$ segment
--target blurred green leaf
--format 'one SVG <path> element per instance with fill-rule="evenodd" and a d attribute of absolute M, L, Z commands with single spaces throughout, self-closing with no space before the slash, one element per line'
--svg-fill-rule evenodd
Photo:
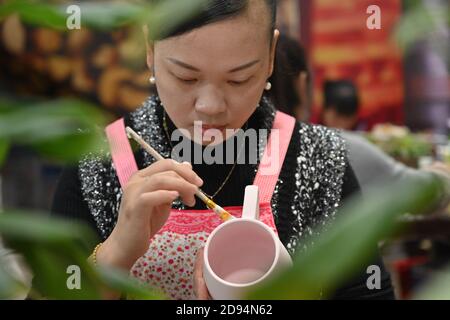
<path fill-rule="evenodd" d="M 161 300 L 166 298 L 163 294 L 145 285 L 134 278 L 131 278 L 125 273 L 115 269 L 98 267 L 98 269 L 101 275 L 102 279 L 112 287 L 121 292 L 127 292 L 127 299 L 142 300 Z"/>
<path fill-rule="evenodd" d="M 450 300 L 450 269 L 449 267 L 439 271 L 435 271 L 432 279 L 430 280 L 418 290 L 417 294 L 411 299 L 416 300 Z"/>
<path fill-rule="evenodd" d="M 5 257 L 2 256 L 3 252 L 0 251 L 0 300 L 9 299 L 26 296 L 27 290 L 25 286 L 17 280 L 10 274 L 10 270 L 6 270 L 6 265 L 8 262 Z"/>
<path fill-rule="evenodd" d="M 395 29 L 394 36 L 401 48 L 407 50 L 415 43 L 419 40 L 425 39 L 443 28 L 450 27 L 450 6 L 444 2 L 440 5 L 425 5 L 423 1 L 416 1 L 412 2 L 409 2 L 407 6 L 404 14 Z M 444 45 L 448 48 L 448 44 L 442 43 Z"/>
<path fill-rule="evenodd" d="M 148 287 L 140 283 L 135 279 L 131 279 L 128 274 L 111 268 L 102 267 L 94 268 L 87 260 L 93 248 L 99 241 L 91 229 L 84 225 L 52 217 L 47 217 L 42 213 L 7 212 L 0 214 L 0 231 L 8 246 L 24 256 L 34 275 L 33 284 L 33 290 L 48 299 L 99 299 L 101 291 L 107 287 L 126 294 L 130 297 L 136 299 L 160 299 L 164 297 Z M 68 266 L 79 266 L 81 276 L 81 288 L 70 290 L 67 285 L 68 278 L 72 275 L 68 272 Z M 15 285 L 5 272 L 0 272 L 0 296 L 10 294 L 10 290 L 15 290 Z"/>
<path fill-rule="evenodd" d="M 43 4 L 42 2 L 21 0 L 10 0 L 0 4 L 0 21 L 12 14 L 17 14 L 20 16 L 21 20 L 32 25 L 47 27 L 59 30 L 67 30 L 66 23 L 67 16 L 64 11 L 53 5 Z"/>
<path fill-rule="evenodd" d="M 395 219 L 405 213 L 419 213 L 424 211 L 440 197 L 444 189 L 444 185 L 442 181 L 431 174 L 420 178 L 416 177 L 407 182 L 386 187 L 382 189 L 374 190 L 363 197 L 352 200 L 344 205 L 341 212 L 333 223 L 327 227 L 326 232 L 321 232 L 320 236 L 309 239 L 313 244 L 309 249 L 301 252 L 295 258 L 293 268 L 250 295 L 250 299 L 318 299 L 322 289 L 325 298 L 333 293 L 336 288 L 358 272 L 362 272 L 361 268 L 375 255 L 377 242 L 392 233 L 396 229 Z"/>
<path fill-rule="evenodd" d="M 433 145 L 422 136 L 417 134 L 414 134 L 408 131 L 404 136 L 400 136 L 384 137 L 381 139 L 374 134 L 370 133 L 366 134 L 365 136 L 369 141 L 377 146 L 386 153 L 396 159 L 400 159 L 407 163 L 416 163 L 420 157 L 428 156 L 432 156 Z"/>
<path fill-rule="evenodd" d="M 46 213 L 36 212 L 9 211 L 0 213 L 0 234 L 4 237 L 10 239 L 17 239 L 30 242 L 30 243 L 51 244 L 70 241 L 73 239 L 77 239 L 82 248 L 86 249 L 86 254 L 98 241 L 98 239 L 89 228 L 82 224 L 73 223 L 61 218 L 50 217 Z"/>
<path fill-rule="evenodd" d="M 108 30 L 118 28 L 135 23 L 139 21 L 139 17 L 143 15 L 148 6 L 119 2 L 83 2 L 75 3 L 80 9 L 81 27 L 86 27 L 91 29 Z M 72 13 L 67 13 L 68 7 L 73 3 L 59 4 L 45 4 L 29 0 L 10 0 L 0 6 L 0 20 L 12 14 L 18 14 L 23 22 L 32 25 L 51 28 L 62 31 L 68 31 L 67 24 L 67 20 Z"/>
<path fill-rule="evenodd" d="M 76 4 L 80 7 L 82 26 L 88 28 L 108 31 L 108 30 L 134 24 L 140 21 L 142 15 L 148 10 L 152 10 L 149 6 L 133 4 L 132 3 L 118 2 L 103 3 L 99 2 L 85 2 Z"/>
<path fill-rule="evenodd" d="M 102 2 L 82 2 L 72 3 L 79 6 L 81 15 L 81 25 L 90 29 L 109 30 L 134 25 L 141 25 L 145 23 L 150 23 L 155 35 L 163 30 L 165 32 L 178 25 L 197 12 L 200 6 L 210 0 L 164 0 L 152 5 L 144 3 L 131 3 L 110 1 Z M 18 14 L 24 22 L 33 25 L 45 27 L 63 31 L 68 31 L 66 21 L 70 15 L 66 11 L 70 4 L 45 4 L 30 0 L 10 0 L 0 6 L 0 21 L 11 14 Z"/>
<path fill-rule="evenodd" d="M 37 291 L 44 297 L 50 299 L 100 299 L 100 281 L 98 276 L 93 272 L 91 267 L 86 260 L 87 256 L 82 254 L 71 242 L 62 242 L 51 245 L 33 244 L 28 242 L 16 241 L 10 241 L 11 246 L 24 255 L 28 264 L 33 271 L 34 276 L 33 281 L 33 288 Z M 80 282 L 80 289 L 70 289 L 67 283 L 71 275 L 69 266 L 76 266 L 79 268 Z"/>
<path fill-rule="evenodd" d="M 106 149 L 104 136 L 100 129 L 104 127 L 109 120 L 99 108 L 87 102 L 71 99 L 60 99 L 52 101 L 32 104 L 7 109 L 9 105 L 2 105 L 0 100 L 0 109 L 9 110 L 0 114 L 0 139 L 5 139 L 18 144 L 32 145 L 41 153 L 59 160 L 76 161 L 82 155 L 89 152 L 96 152 Z"/>
<path fill-rule="evenodd" d="M 0 139 L 0 167 L 2 167 L 6 159 L 8 153 L 9 147 L 9 142 L 5 139 Z"/>
<path fill-rule="evenodd" d="M 70 299 L 95 299 L 100 297 L 98 288 L 99 278 L 92 271 L 86 260 L 92 248 L 98 241 L 90 229 L 83 225 L 59 219 L 47 217 L 42 213 L 7 212 L 0 215 L 0 232 L 8 246 L 24 256 L 34 275 L 33 288 L 47 298 Z M 69 290 L 67 283 L 68 276 L 67 268 L 72 265 L 80 266 L 81 271 L 81 290 Z"/>

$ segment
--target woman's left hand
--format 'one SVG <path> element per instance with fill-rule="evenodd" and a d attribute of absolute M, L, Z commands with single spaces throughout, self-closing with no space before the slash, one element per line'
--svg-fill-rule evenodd
<path fill-rule="evenodd" d="M 203 277 L 203 269 L 204 261 L 203 256 L 204 248 L 202 248 L 197 251 L 197 254 L 194 266 L 193 278 L 194 284 L 193 282 L 194 292 L 195 298 L 199 300 L 210 300 L 212 299 L 207 288 L 205 281 Z"/>

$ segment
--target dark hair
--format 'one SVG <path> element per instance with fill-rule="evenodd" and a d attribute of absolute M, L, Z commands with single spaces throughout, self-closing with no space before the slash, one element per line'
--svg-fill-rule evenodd
<path fill-rule="evenodd" d="M 270 92 L 271 97 L 275 105 L 279 110 L 291 115 L 295 116 L 294 111 L 295 107 L 302 102 L 297 90 L 295 84 L 301 72 L 306 72 L 308 79 L 308 87 L 310 84 L 310 76 L 305 51 L 298 41 L 290 37 L 280 34 L 277 45 L 274 70 L 272 75 L 269 80 L 272 84 L 272 89 Z"/>
<path fill-rule="evenodd" d="M 338 114 L 349 116 L 357 114 L 359 105 L 359 99 L 357 89 L 352 81 L 346 80 L 339 80 L 335 81 L 326 81 L 324 85 L 324 109 L 334 108 Z"/>
<path fill-rule="evenodd" d="M 180 35 L 209 24 L 238 16 L 244 12 L 247 8 L 250 0 L 210 0 L 205 2 L 197 12 L 183 23 L 174 28 L 170 28 L 167 26 L 160 26 L 160 29 L 157 35 L 153 35 L 155 40 L 160 40 Z M 266 2 L 269 8 L 271 25 L 270 28 L 270 38 L 272 39 L 273 32 L 275 28 L 276 22 L 277 0 L 262 0 Z M 162 0 L 154 1 L 155 3 Z"/>

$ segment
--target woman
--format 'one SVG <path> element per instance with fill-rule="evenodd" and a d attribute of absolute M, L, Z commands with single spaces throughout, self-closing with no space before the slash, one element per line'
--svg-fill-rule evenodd
<path fill-rule="evenodd" d="M 291 254 L 304 247 L 300 242 L 303 236 L 312 234 L 315 227 L 333 217 L 341 200 L 359 188 L 351 167 L 347 164 L 345 148 L 340 137 L 333 131 L 296 122 L 293 118 L 278 114 L 263 93 L 270 90 L 269 78 L 272 72 L 278 32 L 275 28 L 276 4 L 274 0 L 216 0 L 188 22 L 148 46 L 147 65 L 153 73 L 150 81 L 156 84 L 158 95 L 150 97 L 143 106 L 116 123 L 118 130 L 110 130 L 109 140 L 124 139 L 123 126 L 129 125 L 164 156 L 168 157 L 178 145 L 171 137 L 180 129 L 184 129 L 183 136 L 195 137 L 189 141 L 189 150 L 183 153 L 183 158 L 189 162 L 178 163 L 171 160 L 156 161 L 140 148 L 134 152 L 137 167 L 133 175 L 120 175 L 122 164 L 110 159 L 102 159 L 92 155 L 83 160 L 77 168 L 65 172 L 55 196 L 53 211 L 71 217 L 90 221 L 104 240 L 94 251 L 92 258 L 97 263 L 130 270 L 131 274 L 161 289 L 170 297 L 176 299 L 187 299 L 193 297 L 195 284 L 197 298 L 207 298 L 207 291 L 202 280 L 201 263 L 194 269 L 195 258 L 211 230 L 220 223 L 219 219 L 193 196 L 199 186 L 219 204 L 239 217 L 245 185 L 256 183 L 262 175 L 260 162 L 238 161 L 243 154 L 249 160 L 255 153 L 262 154 L 265 145 L 261 132 L 276 132 L 272 127 L 289 132 L 288 139 L 280 141 L 276 151 L 282 161 L 273 173 L 267 173 L 272 190 L 260 196 L 269 200 L 269 209 L 261 213 L 262 219 L 277 231 L 281 240 Z M 228 129 L 241 129 L 259 133 L 257 148 L 249 143 L 234 145 L 231 153 L 225 146 L 224 159 L 233 161 L 210 163 L 193 159 L 240 137 L 228 133 Z M 343 291 L 343 297 L 360 297 L 370 294 L 365 288 L 365 279 Z M 214 141 L 214 147 L 207 146 L 209 131 L 226 137 L 221 141 Z M 202 121 L 200 139 L 196 138 L 195 121 Z"/>

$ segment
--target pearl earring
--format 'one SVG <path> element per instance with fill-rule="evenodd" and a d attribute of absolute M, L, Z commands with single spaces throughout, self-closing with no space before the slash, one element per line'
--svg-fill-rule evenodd
<path fill-rule="evenodd" d="M 156 82 L 156 78 L 153 76 L 152 75 L 149 79 L 149 81 L 153 86 Z"/>
<path fill-rule="evenodd" d="M 271 82 L 268 81 L 266 84 L 265 89 L 267 91 L 271 90 L 272 86 Z"/>

